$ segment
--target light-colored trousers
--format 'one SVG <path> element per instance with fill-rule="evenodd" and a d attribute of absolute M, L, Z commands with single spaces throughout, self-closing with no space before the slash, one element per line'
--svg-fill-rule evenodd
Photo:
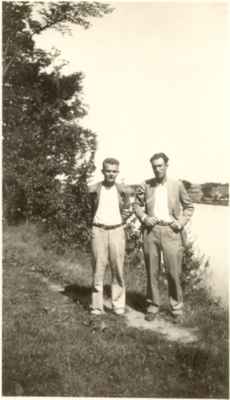
<path fill-rule="evenodd" d="M 183 252 L 184 250 L 182 245 L 181 234 L 179 233 L 175 233 L 170 226 L 165 226 L 155 225 L 155 227 L 151 229 L 146 229 L 144 232 L 144 252 L 147 275 L 147 301 L 149 305 L 147 311 L 155 313 L 158 312 L 160 304 L 160 298 L 158 281 L 160 269 L 161 257 L 161 252 L 162 252 L 167 273 L 168 281 L 168 286 L 169 300 L 172 311 L 174 314 L 178 314 L 182 313 L 183 303 L 183 298 L 180 277 L 182 269 Z"/>
<path fill-rule="evenodd" d="M 125 235 L 124 228 L 120 227 L 113 229 L 106 230 L 94 226 L 92 229 L 92 244 L 93 266 L 93 277 L 92 300 L 91 308 L 103 311 L 103 284 L 105 272 L 107 265 L 110 265 L 112 276 L 111 290 L 112 304 L 113 309 L 117 310 L 125 308 L 125 294 L 124 269 L 125 247 Z"/>

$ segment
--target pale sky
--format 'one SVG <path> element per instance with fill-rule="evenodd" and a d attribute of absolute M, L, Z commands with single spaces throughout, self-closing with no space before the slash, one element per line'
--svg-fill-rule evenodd
<path fill-rule="evenodd" d="M 227 80 L 228 75 L 227 60 L 228 47 L 227 34 L 227 2 L 127 2 L 113 2 L 114 12 L 102 18 L 93 20 L 91 29 L 85 30 L 79 27 L 73 27 L 72 35 L 63 35 L 54 31 L 46 32 L 37 38 L 37 46 L 47 49 L 55 47 L 61 50 L 61 58 L 69 61 L 69 65 L 65 68 L 65 72 L 83 71 L 85 77 L 83 82 L 84 100 L 88 107 L 88 115 L 81 123 L 95 132 L 98 138 L 98 150 L 96 156 L 96 170 L 94 180 L 101 179 L 101 163 L 105 157 L 116 157 L 121 161 L 120 178 L 127 183 L 139 183 L 152 175 L 149 159 L 153 153 L 163 151 L 170 157 L 169 175 L 176 178 L 187 179 L 193 182 L 218 181 L 229 182 L 229 144 L 227 128 L 227 99 L 229 88 Z"/>

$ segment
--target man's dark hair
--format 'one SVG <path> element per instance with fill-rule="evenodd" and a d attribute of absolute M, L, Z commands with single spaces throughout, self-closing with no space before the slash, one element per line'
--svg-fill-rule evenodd
<path fill-rule="evenodd" d="M 168 164 L 169 159 L 165 153 L 161 152 L 159 153 L 155 153 L 150 159 L 151 164 L 154 160 L 161 158 L 164 160 L 165 164 Z"/>
<path fill-rule="evenodd" d="M 120 163 L 117 159 L 113 158 L 106 158 L 105 160 L 104 158 L 103 165 L 103 170 L 105 166 L 105 164 L 110 164 L 119 166 L 120 164 Z"/>

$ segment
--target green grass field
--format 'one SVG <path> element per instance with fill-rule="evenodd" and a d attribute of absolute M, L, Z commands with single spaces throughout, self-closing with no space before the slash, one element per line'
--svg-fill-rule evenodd
<path fill-rule="evenodd" d="M 185 298 L 186 326 L 199 328 L 199 341 L 189 344 L 168 341 L 160 333 L 128 327 L 124 317 L 116 317 L 110 312 L 98 320 L 93 320 L 88 311 L 90 296 L 91 274 L 90 255 L 81 253 L 75 254 L 68 252 L 63 255 L 57 255 L 49 249 L 46 238 L 38 235 L 33 225 L 4 228 L 3 282 L 3 396 L 19 396 L 136 397 L 212 398 L 228 398 L 228 311 L 218 303 L 212 301 L 204 290 L 197 290 Z M 145 274 L 143 268 L 126 263 L 127 301 L 132 307 L 141 309 L 144 303 L 145 283 Z M 62 287 L 62 291 L 53 290 L 58 284 Z M 165 288 L 162 301 L 166 302 Z M 108 272 L 106 282 L 110 282 Z"/>

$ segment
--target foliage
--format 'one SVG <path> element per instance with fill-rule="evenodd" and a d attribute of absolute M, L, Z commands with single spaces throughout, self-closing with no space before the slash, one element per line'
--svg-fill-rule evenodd
<path fill-rule="evenodd" d="M 223 184 L 215 182 L 208 182 L 201 184 L 195 184 L 190 182 L 186 180 L 183 180 L 183 183 L 191 198 L 193 202 L 198 203 L 208 204 L 223 205 L 228 205 L 229 201 L 229 187 L 228 183 Z"/>
<path fill-rule="evenodd" d="M 51 27 L 67 32 L 70 23 L 82 25 L 85 29 L 89 27 L 91 17 L 101 17 L 112 10 L 106 5 L 96 2 L 50 2 L 46 3 L 20 2 L 3 2 L 3 162 L 3 184 L 5 217 L 9 223 L 14 223 L 24 218 L 28 220 L 39 219 L 45 219 L 49 227 L 53 226 L 56 231 L 62 230 L 59 236 L 66 235 L 76 240 L 84 222 L 81 216 L 87 208 L 85 198 L 87 180 L 94 168 L 94 155 L 96 148 L 96 135 L 91 131 L 84 128 L 79 124 L 79 120 L 87 114 L 81 99 L 83 74 L 78 72 L 65 77 L 61 72 L 61 67 L 52 67 L 56 54 L 49 54 L 35 47 L 34 35 L 39 33 Z M 64 183 L 60 183 L 60 176 Z"/>
<path fill-rule="evenodd" d="M 200 288 L 205 287 L 205 282 L 206 282 L 210 264 L 209 259 L 205 254 L 201 254 L 197 255 L 194 250 L 186 250 L 184 256 L 183 268 L 182 277 L 182 283 L 187 292 L 191 292 L 192 291 Z"/>
<path fill-rule="evenodd" d="M 90 240 L 90 230 L 89 228 L 91 220 L 91 207 L 88 199 L 86 182 L 84 176 L 79 179 L 78 184 L 67 183 L 65 186 L 65 190 L 54 199 L 52 199 L 52 203 L 49 210 L 54 210 L 47 216 L 49 217 L 43 219 L 42 222 L 46 231 L 50 232 L 49 237 L 49 246 L 55 248 L 58 253 L 61 254 L 65 252 L 67 247 L 76 248 L 83 246 L 86 250 Z"/>
<path fill-rule="evenodd" d="M 191 188 L 192 184 L 188 181 L 187 180 L 183 180 L 183 184 L 184 184 L 186 190 L 189 190 Z"/>
<path fill-rule="evenodd" d="M 202 200 L 204 203 L 215 204 L 228 205 L 229 203 L 229 186 L 226 182 L 226 184 L 208 182 L 201 185 L 202 189 L 203 196 Z"/>

